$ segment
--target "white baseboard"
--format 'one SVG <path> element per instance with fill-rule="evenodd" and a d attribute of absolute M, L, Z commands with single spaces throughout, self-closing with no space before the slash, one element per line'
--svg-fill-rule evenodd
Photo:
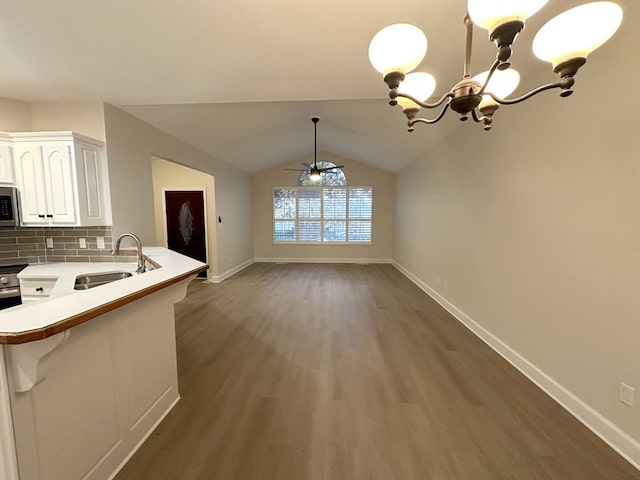
<path fill-rule="evenodd" d="M 397 262 L 393 261 L 393 265 L 402 273 L 444 308 L 453 316 L 533 382 L 582 423 L 616 451 L 636 468 L 640 470 L 640 442 L 630 436 L 609 420 L 510 347 L 467 315 L 432 288 Z"/>
<path fill-rule="evenodd" d="M 255 263 L 322 263 L 366 264 L 390 264 L 394 262 L 390 259 L 383 259 L 375 258 L 377 259 L 365 258 L 295 258 L 273 257 L 255 257 Z"/>
<path fill-rule="evenodd" d="M 352 258 L 294 258 L 272 257 L 256 257 L 256 258 L 248 260 L 237 266 L 219 275 L 210 276 L 206 281 L 208 283 L 219 283 L 248 267 L 254 263 L 334 263 L 357 264 L 393 264 L 391 259 Z"/>
<path fill-rule="evenodd" d="M 208 283 L 219 283 L 241 271 L 253 264 L 255 260 L 254 259 L 250 259 L 246 261 L 219 275 L 214 275 L 209 277 L 206 281 Z"/>

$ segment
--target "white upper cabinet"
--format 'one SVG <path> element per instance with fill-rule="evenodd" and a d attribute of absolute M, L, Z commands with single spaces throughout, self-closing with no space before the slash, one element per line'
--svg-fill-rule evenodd
<path fill-rule="evenodd" d="M 13 151 L 17 173 L 17 182 L 19 186 L 21 222 L 24 224 L 36 224 L 41 225 L 45 223 L 45 216 L 48 211 L 46 196 L 44 174 L 44 164 L 41 147 L 34 145 L 25 145 L 15 145 Z"/>
<path fill-rule="evenodd" d="M 6 134 L 0 133 L 0 185 L 15 185 L 15 178 L 13 164 L 11 144 L 10 136 Z"/>
<path fill-rule="evenodd" d="M 46 201 L 52 224 L 73 224 L 78 223 L 77 211 L 79 206 L 75 198 L 76 191 L 72 149 L 72 145 L 64 145 L 56 146 L 44 145 L 42 148 L 45 184 Z"/>
<path fill-rule="evenodd" d="M 57 132 L 35 133 L 11 133 L 12 145 L 16 184 L 20 193 L 21 222 L 25 226 L 77 226 L 110 225 L 111 221 L 106 165 L 102 152 L 103 146 L 102 142 L 70 132 Z"/>

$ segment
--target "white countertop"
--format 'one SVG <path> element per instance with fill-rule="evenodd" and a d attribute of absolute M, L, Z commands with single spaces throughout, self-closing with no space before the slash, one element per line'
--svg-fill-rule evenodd
<path fill-rule="evenodd" d="M 0 334 L 14 334 L 33 330 L 42 329 L 75 316 L 161 283 L 181 276 L 188 272 L 203 268 L 205 264 L 162 247 L 143 247 L 143 254 L 161 267 L 153 270 L 86 290 L 73 290 L 76 276 L 91 273 L 100 273 L 125 270 L 135 273 L 136 263 L 60 263 L 31 265 L 19 273 L 20 278 L 58 278 L 49 298 L 28 303 L 0 311 Z"/>

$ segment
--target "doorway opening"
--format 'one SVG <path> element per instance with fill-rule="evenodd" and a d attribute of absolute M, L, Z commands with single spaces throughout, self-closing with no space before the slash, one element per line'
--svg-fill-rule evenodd
<path fill-rule="evenodd" d="M 217 275 L 217 241 L 215 193 L 215 181 L 212 175 L 163 158 L 151 156 L 153 182 L 156 237 L 156 244 L 161 245 L 202 262 L 208 263 L 209 269 L 197 276 L 212 279 Z"/>

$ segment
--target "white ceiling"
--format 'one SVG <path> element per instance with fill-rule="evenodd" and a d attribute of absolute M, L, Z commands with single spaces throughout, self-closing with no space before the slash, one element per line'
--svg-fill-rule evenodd
<path fill-rule="evenodd" d="M 438 83 L 437 91 L 440 95 L 461 78 L 465 36 L 462 20 L 467 1 L 399 0 L 392 2 L 350 2 L 342 0 L 245 0 L 238 2 L 215 0 L 118 0 L 98 1 L 76 0 L 4 0 L 0 12 L 0 97 L 29 101 L 106 101 L 195 146 L 250 173 L 313 153 L 313 126 L 309 118 L 319 115 L 318 148 L 395 172 L 456 128 L 482 128 L 476 125 L 461 125 L 452 113 L 436 126 L 419 125 L 413 134 L 406 133 L 404 115 L 386 104 L 387 86 L 369 64 L 367 53 L 369 40 L 383 26 L 398 22 L 412 22 L 424 30 L 429 40 L 429 51 L 421 69 L 432 72 Z M 516 42 L 513 64 L 522 73 L 548 71 L 548 81 L 557 81 L 549 66 L 531 55 L 531 39 L 541 25 L 558 12 L 582 2 L 578 0 L 551 0 L 550 5 L 534 16 Z M 475 28 L 474 73 L 487 69 L 495 54 L 482 29 Z M 533 87 L 524 79 L 519 92 Z"/>

